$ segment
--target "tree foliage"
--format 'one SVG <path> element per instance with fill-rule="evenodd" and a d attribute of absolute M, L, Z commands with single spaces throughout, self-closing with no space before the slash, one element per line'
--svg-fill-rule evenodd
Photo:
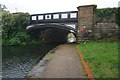
<path fill-rule="evenodd" d="M 2 34 L 4 39 L 8 39 L 12 37 L 15 37 L 15 34 L 20 31 L 24 31 L 25 29 L 29 24 L 29 14 L 27 13 L 20 13 L 12 14 L 7 12 L 3 12 L 2 15 L 2 30 L 3 28 Z"/>
<path fill-rule="evenodd" d="M 31 39 L 30 35 L 26 34 L 26 27 L 29 25 L 30 21 L 30 17 L 29 13 L 21 13 L 23 12 L 15 13 L 11 13 L 4 11 L 2 13 L 2 44 L 5 45 L 20 45 L 33 44 L 38 43 L 38 41 L 34 39 Z"/>

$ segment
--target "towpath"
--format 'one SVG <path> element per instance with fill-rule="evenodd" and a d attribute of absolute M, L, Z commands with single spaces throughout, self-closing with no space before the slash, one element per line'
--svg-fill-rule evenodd
<path fill-rule="evenodd" d="M 81 65 L 79 57 L 75 48 L 75 44 L 64 44 L 60 46 L 55 52 L 53 57 L 49 63 L 48 64 L 46 68 L 39 77 L 42 78 L 84 78 L 83 70 L 82 69 L 82 65 Z"/>

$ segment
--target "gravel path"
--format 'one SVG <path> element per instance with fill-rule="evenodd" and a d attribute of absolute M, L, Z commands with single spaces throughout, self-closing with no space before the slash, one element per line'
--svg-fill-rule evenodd
<path fill-rule="evenodd" d="M 52 59 L 48 64 L 47 67 L 43 72 L 40 77 L 41 78 L 84 78 L 83 72 L 79 57 L 75 48 L 75 44 L 64 44 L 62 45 L 56 50 Z"/>

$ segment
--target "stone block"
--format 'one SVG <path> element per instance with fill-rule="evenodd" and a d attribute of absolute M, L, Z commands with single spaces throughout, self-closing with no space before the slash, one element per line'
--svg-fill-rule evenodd
<path fill-rule="evenodd" d="M 97 6 L 94 5 L 87 5 L 83 6 L 79 6 L 78 9 L 78 27 L 77 38 L 77 42 L 79 42 L 84 39 L 86 38 L 83 38 L 79 35 L 81 34 L 80 31 L 85 29 L 83 28 L 85 25 L 86 29 L 91 30 L 91 35 L 92 33 L 93 26 L 95 23 L 94 16 L 95 16 L 94 12 L 94 8 Z"/>

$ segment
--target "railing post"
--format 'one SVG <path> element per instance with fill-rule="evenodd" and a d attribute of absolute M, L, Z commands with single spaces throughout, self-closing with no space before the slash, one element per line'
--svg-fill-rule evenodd
<path fill-rule="evenodd" d="M 68 18 L 70 18 L 70 13 L 68 13 Z"/>
<path fill-rule="evenodd" d="M 53 19 L 53 14 L 51 14 L 51 19 Z"/>
<path fill-rule="evenodd" d="M 38 15 L 36 15 L 36 19 L 38 22 Z"/>
<path fill-rule="evenodd" d="M 59 13 L 59 19 L 61 19 L 61 13 Z"/>
<path fill-rule="evenodd" d="M 45 20 L 45 15 L 43 15 L 43 20 Z"/>

